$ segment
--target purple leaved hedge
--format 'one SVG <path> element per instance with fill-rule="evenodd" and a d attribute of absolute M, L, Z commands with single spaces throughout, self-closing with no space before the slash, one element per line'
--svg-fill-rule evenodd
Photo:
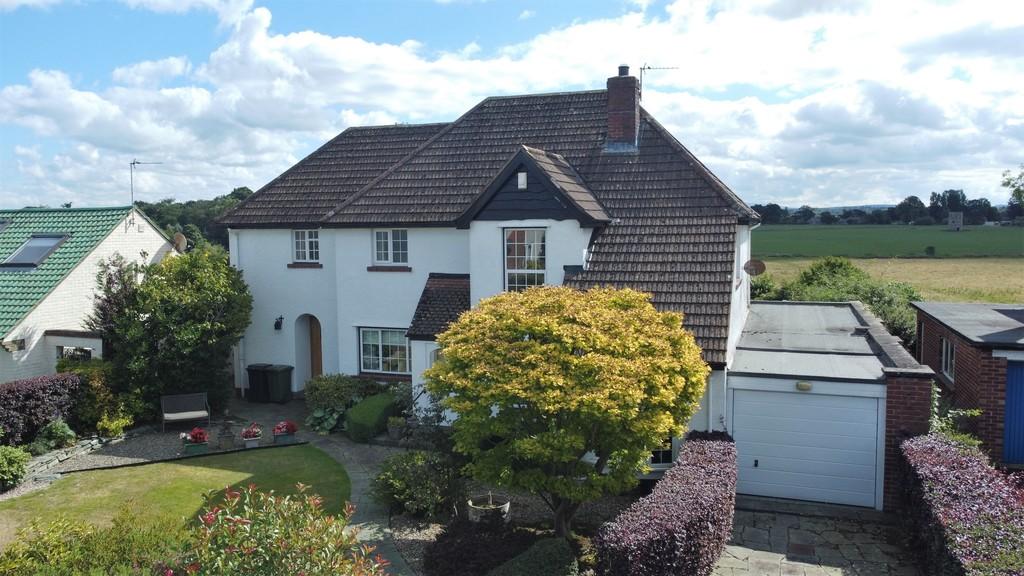
<path fill-rule="evenodd" d="M 1024 492 L 1007 476 L 993 468 L 980 450 L 962 445 L 942 435 L 931 434 L 906 440 L 901 447 L 904 459 L 906 503 L 903 516 L 927 574 L 958 575 L 1024 575 Z"/>
<path fill-rule="evenodd" d="M 69 373 L 61 373 L 47 376 L 11 381 L 0 384 L 0 427 L 2 431 L 0 444 L 15 445 L 31 442 L 41 428 L 58 417 L 67 420 L 77 391 L 81 382 L 77 375 Z"/>
<path fill-rule="evenodd" d="M 611 576 L 664 576 L 681 574 L 703 576 L 710 574 L 731 535 L 737 477 L 736 450 L 732 439 L 724 433 L 691 433 L 682 447 L 676 463 L 655 486 L 651 494 L 638 501 L 601 529 L 596 539 L 599 573 Z"/>

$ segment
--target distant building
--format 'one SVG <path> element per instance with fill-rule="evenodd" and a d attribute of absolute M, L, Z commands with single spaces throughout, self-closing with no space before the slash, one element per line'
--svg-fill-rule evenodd
<path fill-rule="evenodd" d="M 54 373 L 58 358 L 68 356 L 84 358 L 102 357 L 102 342 L 99 335 L 85 330 L 84 321 L 92 310 L 99 262 L 119 253 L 126 259 L 148 264 L 159 261 L 172 250 L 172 245 L 164 234 L 138 210 L 131 207 L 111 208 L 37 209 L 0 210 L 0 365 L 0 382 Z"/>
<path fill-rule="evenodd" d="M 964 212 L 949 212 L 948 219 L 948 223 L 949 229 L 955 231 L 959 231 L 963 228 L 964 218 Z"/>

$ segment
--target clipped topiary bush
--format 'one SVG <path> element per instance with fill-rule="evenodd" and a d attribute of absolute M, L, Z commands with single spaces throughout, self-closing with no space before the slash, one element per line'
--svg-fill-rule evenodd
<path fill-rule="evenodd" d="M 905 441 L 901 446 L 904 462 L 906 500 L 903 517 L 927 574 L 958 575 L 1024 575 L 1024 492 L 1007 476 L 993 468 L 980 450 L 957 442 L 941 434 L 930 434 Z"/>
<path fill-rule="evenodd" d="M 609 576 L 672 576 L 682 574 L 697 576 L 709 576 L 731 535 L 737 476 L 736 451 L 731 438 L 723 433 L 691 433 L 682 447 L 676 465 L 666 472 L 649 495 L 633 504 L 613 521 L 602 527 L 595 541 L 598 553 L 598 572 Z"/>
<path fill-rule="evenodd" d="M 306 383 L 304 391 L 306 404 L 310 412 L 317 410 L 336 410 L 342 412 L 351 407 L 363 387 L 361 380 L 352 376 L 341 374 L 322 374 L 311 379 Z"/>
<path fill-rule="evenodd" d="M 74 399 L 80 385 L 80 379 L 77 375 L 68 373 L 57 374 L 7 382 L 0 385 L 0 426 L 4 431 L 3 442 L 11 446 L 31 442 L 42 428 L 55 419 L 67 419 L 73 406 Z"/>
<path fill-rule="evenodd" d="M 526 551 L 488 573 L 488 576 L 579 576 L 579 565 L 568 542 L 562 538 L 549 538 L 537 542 Z"/>
<path fill-rule="evenodd" d="M 382 393 L 364 399 L 346 412 L 346 430 L 351 439 L 358 442 L 366 442 L 386 430 L 387 418 L 397 412 L 397 407 L 394 396 L 389 393 Z"/>

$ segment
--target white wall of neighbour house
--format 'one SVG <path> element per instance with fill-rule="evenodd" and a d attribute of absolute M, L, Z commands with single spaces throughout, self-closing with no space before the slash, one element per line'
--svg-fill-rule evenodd
<path fill-rule="evenodd" d="M 230 262 L 241 271 L 253 297 L 252 321 L 235 352 L 235 386 L 241 388 L 247 387 L 246 365 L 257 363 L 293 365 L 292 391 L 301 391 L 309 374 L 308 357 L 297 358 L 296 341 L 308 341 L 308 332 L 296 334 L 309 325 L 299 318 L 305 315 L 315 316 L 321 324 L 322 357 L 324 373 L 339 372 L 337 322 L 338 293 L 336 285 L 337 230 L 319 230 L 320 268 L 288 268 L 294 259 L 292 229 L 229 229 Z M 281 316 L 281 330 L 275 330 L 275 322 Z"/>
<path fill-rule="evenodd" d="M 56 346 L 80 346 L 93 348 L 94 357 L 102 357 L 101 342 L 95 339 L 60 336 L 43 336 L 47 330 L 63 330 L 84 331 L 84 320 L 92 310 L 96 276 L 99 262 L 118 253 L 127 259 L 147 264 L 157 262 L 173 250 L 172 246 L 160 232 L 141 215 L 133 214 L 119 224 L 33 309 L 10 332 L 5 341 L 25 339 L 25 350 L 10 352 L 0 349 L 0 382 L 54 373 L 56 366 Z"/>
<path fill-rule="evenodd" d="M 592 228 L 582 228 L 576 220 L 551 220 L 534 219 L 510 221 L 472 221 L 469 232 L 469 246 L 471 285 L 471 302 L 475 306 L 481 299 L 504 291 L 504 228 L 545 228 L 546 257 L 545 284 L 560 285 L 564 282 L 564 265 L 583 265 L 592 233 Z"/>
<path fill-rule="evenodd" d="M 731 365 L 733 357 L 746 321 L 750 305 L 750 288 L 751 278 L 742 268 L 751 259 L 751 227 L 747 225 L 738 225 L 736 229 L 735 248 L 732 283 L 733 291 L 731 297 L 730 310 L 729 333 L 727 343 L 727 365 Z"/>
<path fill-rule="evenodd" d="M 367 271 L 368 267 L 374 265 L 373 245 L 374 231 L 370 229 L 344 229 L 336 231 L 338 246 L 335 268 L 338 288 L 337 299 L 338 352 L 340 372 L 355 374 L 360 372 L 359 327 L 406 329 L 410 326 L 420 296 L 430 273 L 466 274 L 470 272 L 469 231 L 450 228 L 408 228 L 407 232 L 408 244 L 408 262 L 399 265 L 411 267 L 411 272 Z M 411 362 L 411 372 L 416 380 L 426 365 L 414 357 Z"/>

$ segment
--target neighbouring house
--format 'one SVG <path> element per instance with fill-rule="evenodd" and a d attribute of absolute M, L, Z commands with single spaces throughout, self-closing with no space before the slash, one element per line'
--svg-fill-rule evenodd
<path fill-rule="evenodd" d="M 253 322 L 236 350 L 236 387 L 247 388 L 245 365 L 257 363 L 294 365 L 293 391 L 319 372 L 361 374 L 384 380 L 410 380 L 419 402 L 424 402 L 422 374 L 438 357 L 435 335 L 482 298 L 539 284 L 631 287 L 651 293 L 656 308 L 682 312 L 713 370 L 702 406 L 690 424 L 695 429 L 728 429 L 739 438 L 758 435 L 763 426 L 778 427 L 764 440 L 743 445 L 744 456 L 756 455 L 745 475 L 778 469 L 776 476 L 743 484 L 753 493 L 772 495 L 771 484 L 824 485 L 825 490 L 789 492 L 792 496 L 881 507 L 888 436 L 906 428 L 901 424 L 887 426 L 885 397 L 888 377 L 882 368 L 919 369 L 911 357 L 889 356 L 866 344 L 855 353 L 837 355 L 835 375 L 786 371 L 748 377 L 744 390 L 761 390 L 796 409 L 777 422 L 736 418 L 736 405 L 760 404 L 763 398 L 733 391 L 732 367 L 746 351 L 738 350 L 750 312 L 750 278 L 743 268 L 750 258 L 751 233 L 760 217 L 640 106 L 640 83 L 622 66 L 604 90 L 486 98 L 452 123 L 348 128 L 220 218 L 229 229 L 231 263 L 243 272 L 254 298 Z M 869 409 L 859 398 L 874 397 L 870 442 L 857 440 L 874 462 L 869 471 L 840 466 L 855 448 L 815 430 L 824 425 L 834 437 L 865 428 L 864 421 L 821 421 L 815 401 L 831 402 L 837 411 Z M 847 312 L 836 329 L 859 334 L 872 320 L 862 312 Z M 656 472 L 670 466 L 678 451 L 678 439 L 651 457 Z M 922 380 L 923 404 L 911 404 L 912 419 L 927 421 L 927 383 Z M 870 377 L 860 368 L 845 369 L 870 354 L 879 359 Z M 819 376 L 826 383 L 803 390 L 796 385 Z M 801 338 L 801 345 L 812 346 L 814 334 Z M 849 376 L 854 383 L 848 386 L 833 382 Z M 785 351 L 773 351 L 780 364 Z M 801 315 L 812 309 L 796 305 Z M 870 488 L 860 478 L 871 475 Z"/>
<path fill-rule="evenodd" d="M 969 424 L 983 442 L 983 446 L 994 460 L 1005 465 L 1024 466 L 1024 305 L 933 302 L 913 302 L 917 311 L 917 352 L 919 361 L 935 369 L 943 397 L 952 399 L 954 408 L 981 409 L 981 415 Z"/>
<path fill-rule="evenodd" d="M 146 264 L 159 261 L 172 250 L 172 245 L 164 234 L 138 210 L 131 207 L 111 208 L 30 208 L 0 211 L 0 378 L 1 382 L 53 373 L 60 357 L 102 358 L 102 342 L 99 335 L 85 330 L 84 321 L 93 308 L 98 263 L 116 254 Z"/>

